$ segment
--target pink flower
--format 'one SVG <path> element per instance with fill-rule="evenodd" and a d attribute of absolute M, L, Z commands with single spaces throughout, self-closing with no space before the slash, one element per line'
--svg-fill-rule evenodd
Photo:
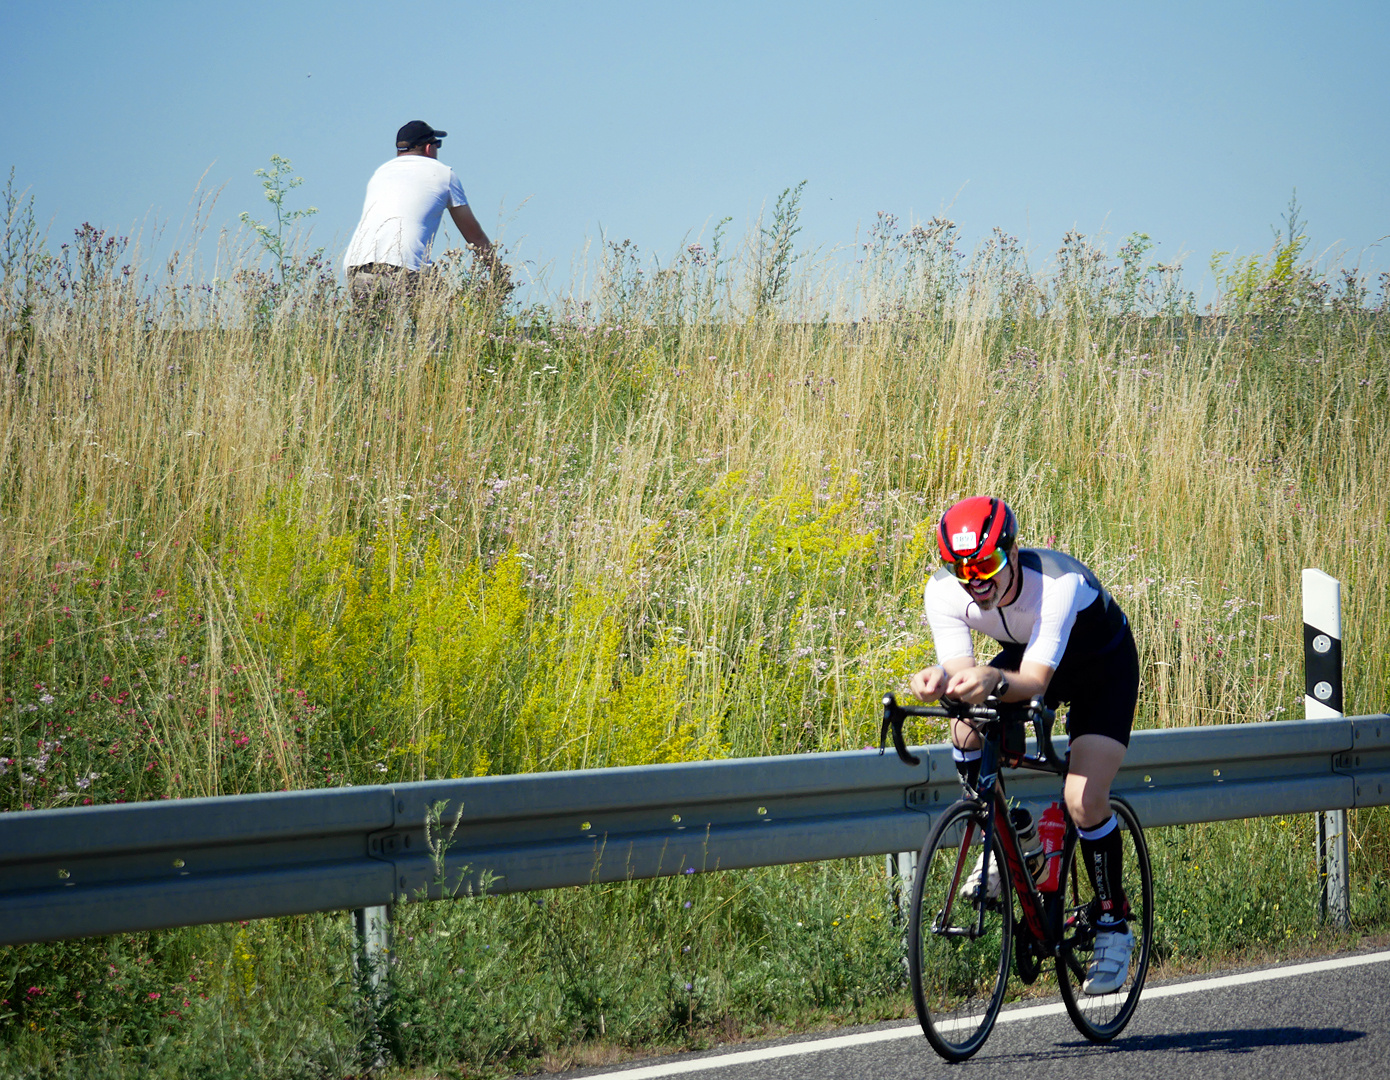
<path fill-rule="evenodd" d="M 158 1000 L 162 995 L 158 992 L 150 992 L 148 995 L 148 999 L 152 1001 Z"/>

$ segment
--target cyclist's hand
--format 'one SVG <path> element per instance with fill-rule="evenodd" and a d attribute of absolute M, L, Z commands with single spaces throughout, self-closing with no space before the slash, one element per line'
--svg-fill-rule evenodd
<path fill-rule="evenodd" d="M 918 699 L 927 702 L 938 700 L 946 689 L 948 678 L 944 669 L 938 664 L 916 673 L 909 679 L 909 689 Z"/>
<path fill-rule="evenodd" d="M 944 692 L 947 696 L 971 704 L 982 704 L 993 692 L 998 683 L 1000 674 L 998 670 L 990 666 L 975 666 L 956 673 L 950 679 L 945 688 Z"/>

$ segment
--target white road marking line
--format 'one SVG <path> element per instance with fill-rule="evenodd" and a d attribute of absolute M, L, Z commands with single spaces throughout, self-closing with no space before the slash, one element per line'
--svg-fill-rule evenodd
<path fill-rule="evenodd" d="M 891 1028 L 707 1057 L 589 1075 L 585 1080 L 647 1080 L 781 1058 L 798 1056 L 921 1036 L 920 1026 L 914 1023 Z M 1141 1002 L 1145 1001 L 1390 961 L 1390 950 L 1374 953 L 1206 979 L 1144 989 Z M 1064 1005 L 1058 1002 L 1045 1005 L 1022 1007 L 1001 1011 L 997 1023 L 1006 1023 L 1063 1013 Z"/>

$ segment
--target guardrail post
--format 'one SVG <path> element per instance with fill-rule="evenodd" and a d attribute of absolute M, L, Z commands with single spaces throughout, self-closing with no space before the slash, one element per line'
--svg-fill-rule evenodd
<path fill-rule="evenodd" d="M 890 891 L 903 935 L 904 950 L 902 956 L 904 986 L 909 978 L 907 951 L 909 945 L 907 937 L 913 884 L 915 876 L 918 857 L 917 851 L 904 851 L 896 853 L 889 853 L 885 856 L 886 868 Z"/>
<path fill-rule="evenodd" d="M 375 1005 L 382 1004 L 387 996 L 391 945 L 390 930 L 391 908 L 387 906 L 375 906 L 353 910 L 357 947 L 353 965 L 360 983 L 368 989 Z"/>
<path fill-rule="evenodd" d="M 1305 716 L 1310 719 L 1343 717 L 1343 703 L 1341 609 L 1340 582 L 1320 570 L 1308 568 L 1302 572 L 1305 661 Z M 1350 926 L 1350 893 L 1348 855 L 1348 815 L 1345 808 L 1318 813 L 1318 865 L 1321 883 L 1320 918 L 1342 928 Z"/>
<path fill-rule="evenodd" d="M 886 854 L 886 869 L 891 891 L 899 916 L 904 923 L 908 920 L 912 888 L 915 875 L 918 854 L 915 850 Z"/>
<path fill-rule="evenodd" d="M 362 996 L 359 1006 L 368 1025 L 369 1037 L 363 1049 L 372 1069 L 382 1069 L 388 1064 L 389 1054 L 381 1023 L 389 998 L 389 981 L 391 946 L 391 905 L 358 908 L 352 911 L 356 935 L 356 949 L 354 955 L 354 972 L 357 978 L 356 985 Z"/>

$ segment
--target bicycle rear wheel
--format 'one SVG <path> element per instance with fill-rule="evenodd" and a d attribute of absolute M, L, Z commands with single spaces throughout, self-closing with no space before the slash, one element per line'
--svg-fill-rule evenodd
<path fill-rule="evenodd" d="M 962 895 L 964 881 L 982 850 L 986 810 L 974 800 L 961 800 L 946 810 L 923 847 L 914 881 L 908 939 L 909 972 L 917 1014 L 924 1032 L 934 1049 L 948 1061 L 962 1061 L 974 1054 L 988 1037 L 1004 998 L 1011 955 L 1013 905 L 1001 840 L 995 833 L 990 859 L 1000 870 L 1001 897 L 978 901 Z"/>
<path fill-rule="evenodd" d="M 1134 810 L 1122 799 L 1112 795 L 1111 804 L 1118 817 L 1122 840 L 1122 881 L 1129 907 L 1128 926 L 1136 939 L 1126 980 L 1115 992 L 1088 996 L 1082 988 L 1093 952 L 1096 930 L 1092 888 L 1078 854 L 1078 838 L 1074 828 L 1069 828 L 1063 852 L 1062 873 L 1059 887 L 1064 900 L 1062 940 L 1057 962 L 1060 990 L 1067 1010 L 1078 1030 L 1093 1042 L 1111 1041 L 1127 1025 L 1138 1003 L 1147 971 L 1153 935 L 1153 888 L 1152 871 L 1142 829 Z"/>

